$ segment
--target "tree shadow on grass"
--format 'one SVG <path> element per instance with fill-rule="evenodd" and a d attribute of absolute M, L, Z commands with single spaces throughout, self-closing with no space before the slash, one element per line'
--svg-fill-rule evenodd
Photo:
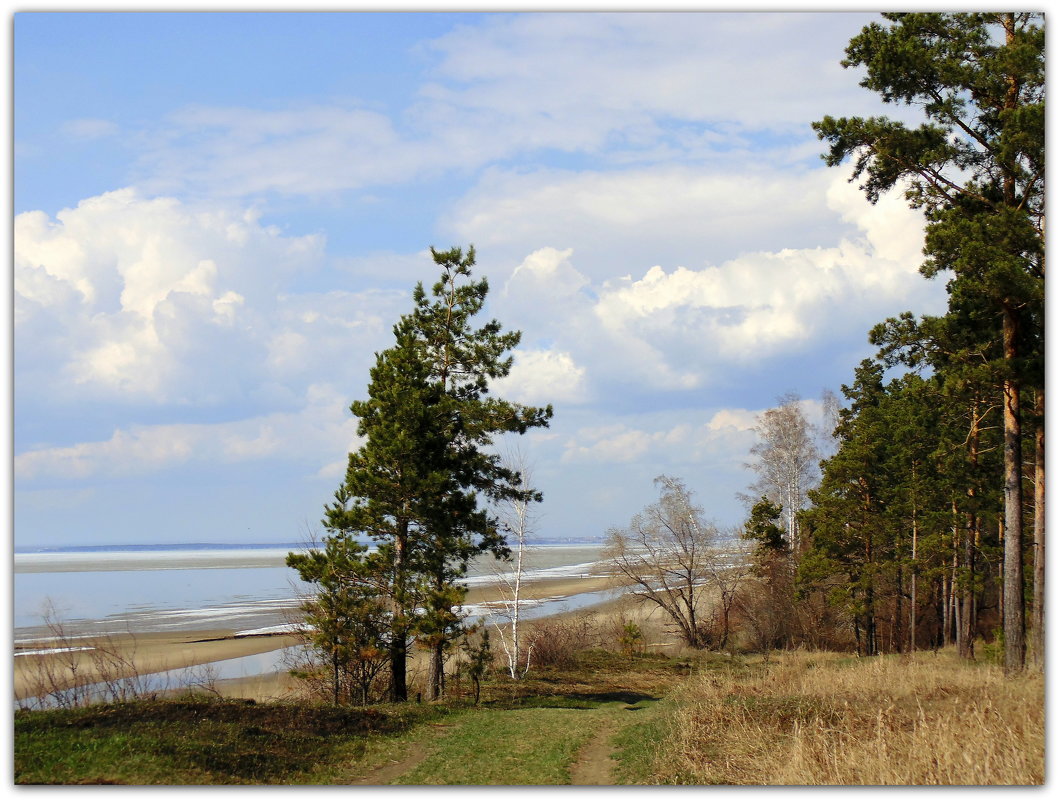
<path fill-rule="evenodd" d="M 644 701 L 654 702 L 660 700 L 657 696 L 631 691 L 606 691 L 587 693 L 567 693 L 544 696 L 530 696 L 506 702 L 495 702 L 489 705 L 499 708 L 510 706 L 514 708 L 551 708 L 594 709 L 605 703 L 618 702 L 631 706 Z"/>

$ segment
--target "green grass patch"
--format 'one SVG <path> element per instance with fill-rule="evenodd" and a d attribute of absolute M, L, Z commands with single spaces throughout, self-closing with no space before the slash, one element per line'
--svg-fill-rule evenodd
<path fill-rule="evenodd" d="M 613 757 L 617 763 L 613 775 L 614 783 L 624 785 L 652 784 L 651 778 L 661 744 L 666 741 L 668 728 L 671 724 L 670 712 L 673 706 L 672 701 L 666 699 L 658 702 L 643 701 L 623 711 L 619 719 L 622 725 L 612 739 L 614 747 Z"/>
<path fill-rule="evenodd" d="M 605 701 L 595 698 L 577 697 L 566 695 L 550 694 L 552 695 L 534 695 L 516 698 L 506 701 L 493 702 L 487 706 L 498 709 L 509 708 L 556 708 L 588 710 L 597 708 Z"/>
<path fill-rule="evenodd" d="M 443 708 L 406 705 L 399 707 L 355 709 L 274 704 L 255 705 L 236 701 L 186 700 L 182 701 L 146 701 L 63 710 L 16 712 L 14 766 L 16 784 L 307 784 L 340 782 L 343 773 L 360 765 L 369 741 L 403 732 L 415 724 L 444 714 Z"/>

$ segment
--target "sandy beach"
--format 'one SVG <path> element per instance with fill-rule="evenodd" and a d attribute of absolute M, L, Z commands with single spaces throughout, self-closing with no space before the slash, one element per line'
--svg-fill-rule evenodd
<path fill-rule="evenodd" d="M 235 631 L 222 629 L 168 633 L 153 632 L 108 636 L 98 641 L 71 638 L 64 645 L 86 648 L 89 642 L 118 656 L 106 670 L 118 676 L 126 676 L 195 667 L 222 660 L 264 653 L 297 644 L 297 636 L 282 633 L 237 635 Z M 41 693 L 42 683 L 53 684 L 72 681 L 74 675 L 100 680 L 100 671 L 92 650 L 17 656 L 14 660 L 14 692 L 16 700 Z M 540 579 L 523 583 L 520 595 L 527 600 L 566 598 L 585 593 L 601 592 L 615 587 L 614 579 L 607 577 L 566 577 Z M 264 700 L 283 696 L 293 689 L 290 678 L 281 672 L 266 675 L 217 681 L 216 689 L 226 695 Z M 465 600 L 468 605 L 495 602 L 503 597 L 500 588 L 495 585 L 471 587 Z M 20 645 L 19 651 L 44 650 L 54 643 L 42 642 Z M 618 604 L 616 595 L 593 608 Z"/>

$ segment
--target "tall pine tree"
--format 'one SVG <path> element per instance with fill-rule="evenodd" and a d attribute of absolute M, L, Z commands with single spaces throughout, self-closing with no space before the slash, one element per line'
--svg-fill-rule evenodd
<path fill-rule="evenodd" d="M 350 456 L 346 477 L 323 521 L 333 537 L 368 537 L 376 543 L 390 609 L 391 698 L 407 700 L 407 654 L 413 638 L 429 650 L 431 661 L 430 692 L 436 699 L 444 690 L 444 656 L 462 629 L 458 609 L 466 589 L 460 582 L 472 557 L 488 552 L 501 559 L 508 555 L 505 539 L 483 500 L 525 496 L 539 501 L 540 493 L 520 486 L 518 474 L 506 468 L 491 447 L 496 436 L 548 425 L 553 409 L 525 406 L 489 396 L 489 381 L 508 375 L 520 333 L 504 331 L 495 319 L 476 329 L 471 322 L 484 306 L 489 283 L 470 279 L 475 253 L 457 248 L 432 254 L 442 273 L 429 295 L 420 283 L 414 290 L 414 309 L 394 326 L 395 345 L 376 357 L 366 400 L 351 404 L 364 444 Z"/>
<path fill-rule="evenodd" d="M 463 595 L 458 581 L 466 572 L 470 558 L 489 551 L 500 559 L 510 554 L 495 516 L 478 504 L 479 494 L 493 501 L 517 497 L 540 501 L 540 493 L 521 486 L 519 474 L 504 465 L 501 456 L 491 448 L 495 437 L 506 433 L 522 434 L 534 427 L 547 426 L 553 409 L 526 406 L 489 396 L 489 382 L 509 374 L 513 361 L 510 352 L 520 342 L 520 331 L 505 332 L 495 319 L 475 328 L 474 319 L 483 308 L 489 290 L 487 279 L 471 280 L 476 255 L 472 245 L 465 255 L 461 248 L 430 252 L 442 273 L 428 295 L 420 284 L 414 292 L 415 309 L 408 319 L 423 350 L 431 384 L 440 392 L 451 475 L 455 485 L 448 494 L 449 510 L 430 524 L 434 546 L 425 550 L 424 571 L 431 579 L 428 608 L 431 661 L 431 697 L 438 698 L 444 690 L 444 653 L 458 632 L 452 608 Z"/>
<path fill-rule="evenodd" d="M 408 320 L 404 319 L 395 326 L 395 346 L 377 355 L 369 383 L 367 400 L 354 402 L 350 409 L 358 419 L 358 434 L 365 438 L 364 444 L 350 455 L 345 481 L 335 494 L 335 502 L 327 507 L 324 523 L 332 537 L 351 539 L 366 537 L 375 542 L 385 578 L 379 583 L 388 600 L 390 613 L 389 660 L 391 672 L 391 700 L 407 700 L 407 657 L 410 641 L 417 630 L 424 593 L 421 564 L 431 525 L 442 512 L 442 502 L 452 491 L 453 483 L 448 464 L 446 430 L 441 412 L 442 400 L 440 389 L 429 380 L 429 371 Z"/>

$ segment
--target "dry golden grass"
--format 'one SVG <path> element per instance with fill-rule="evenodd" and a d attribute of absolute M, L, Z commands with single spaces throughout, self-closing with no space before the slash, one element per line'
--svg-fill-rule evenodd
<path fill-rule="evenodd" d="M 1044 681 L 1039 672 L 1007 681 L 998 667 L 962 662 L 949 653 L 855 659 L 832 654 L 793 652 L 776 655 L 769 664 L 735 665 L 727 672 L 712 671 L 691 682 L 685 702 L 674 714 L 665 759 L 655 777 L 657 781 L 696 784 L 779 785 L 1036 785 L 1044 782 Z"/>

